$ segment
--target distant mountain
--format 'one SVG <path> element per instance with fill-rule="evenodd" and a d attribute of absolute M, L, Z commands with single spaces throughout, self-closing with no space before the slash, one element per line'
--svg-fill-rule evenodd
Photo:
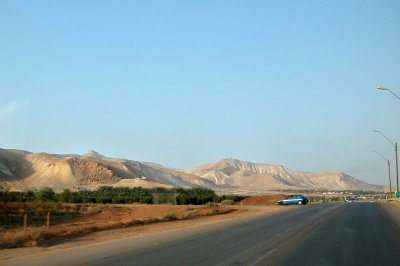
<path fill-rule="evenodd" d="M 379 191 L 383 190 L 383 186 L 376 185 L 372 185 L 340 172 L 333 172 L 311 173 L 291 170 L 281 165 L 263 164 L 252 163 L 235 159 L 225 159 L 219 161 L 186 170 L 186 172 L 212 181 L 217 185 L 226 186 L 242 189 L 264 190 L 293 189 L 316 189 L 339 190 L 364 190 Z"/>
<path fill-rule="evenodd" d="M 168 168 L 155 163 L 113 158 L 110 158 L 92 150 L 82 155 L 59 155 L 44 153 L 33 153 L 26 151 L 6 149 L 0 149 L 0 186 L 15 190 L 38 189 L 45 187 L 50 187 L 57 190 L 61 190 L 65 188 L 78 189 L 95 189 L 102 185 L 135 187 L 139 186 L 148 188 L 161 187 L 177 187 L 192 188 L 201 187 L 208 188 L 225 193 L 236 193 L 240 192 L 244 194 L 251 192 L 264 193 L 272 190 L 289 189 L 316 189 L 339 190 L 383 190 L 383 186 L 372 185 L 340 172 L 318 173 L 310 173 L 291 170 L 279 165 L 259 164 L 232 159 L 226 159 L 186 170 Z"/>
<path fill-rule="evenodd" d="M 94 151 L 90 151 L 82 156 L 74 156 L 70 157 L 66 156 L 43 153 L 32 153 L 24 151 L 0 149 L 0 183 L 13 189 L 24 189 L 50 187 L 59 190 L 64 188 L 81 189 L 95 189 L 100 186 L 105 185 L 135 187 L 133 186 L 150 187 L 183 187 L 187 188 L 202 187 L 214 187 L 213 183 L 205 179 L 158 165 L 129 160 L 109 158 L 102 155 Z"/>
<path fill-rule="evenodd" d="M 107 157 L 93 150 L 89 150 L 88 152 L 82 155 L 82 157 L 91 158 L 98 159 L 100 160 L 107 159 Z"/>
<path fill-rule="evenodd" d="M 80 156 L 73 156 L 75 157 L 79 157 L 90 158 L 100 160 L 116 162 L 122 162 L 126 161 L 125 159 L 115 158 L 108 157 L 101 154 L 93 150 L 90 150 L 84 154 Z"/>

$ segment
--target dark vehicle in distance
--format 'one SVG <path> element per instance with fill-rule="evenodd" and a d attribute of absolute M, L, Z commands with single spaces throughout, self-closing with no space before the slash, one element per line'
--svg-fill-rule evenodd
<path fill-rule="evenodd" d="M 295 205 L 293 204 L 301 205 L 305 205 L 309 202 L 308 198 L 302 195 L 290 195 L 284 199 L 277 201 L 277 204 L 282 205 Z"/>

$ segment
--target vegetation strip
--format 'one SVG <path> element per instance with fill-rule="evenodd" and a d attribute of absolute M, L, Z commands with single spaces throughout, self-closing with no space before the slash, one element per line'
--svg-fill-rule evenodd
<path fill-rule="evenodd" d="M 88 190 L 72 191 L 69 189 L 65 189 L 60 193 L 56 193 L 50 188 L 45 188 L 36 192 L 32 191 L 0 191 L 0 201 L 7 202 L 29 202 L 37 200 L 46 201 L 50 201 L 66 203 L 98 203 L 107 204 L 111 203 L 116 204 L 141 203 L 148 204 L 173 204 L 184 205 L 189 204 L 200 205 L 205 204 L 210 202 L 219 203 L 224 200 L 230 200 L 237 202 L 245 198 L 244 196 L 232 195 L 227 195 L 217 196 L 213 190 L 201 188 L 194 188 L 190 189 L 178 188 L 166 189 L 168 188 L 158 187 L 150 189 L 139 187 L 127 188 L 129 187 L 117 187 L 104 186 L 92 191 Z"/>
<path fill-rule="evenodd" d="M 50 187 L 35 192 L 31 191 L 21 192 L 0 191 L 0 248 L 38 245 L 40 241 L 56 237 L 69 237 L 73 235 L 101 230 L 165 221 L 190 219 L 202 216 L 226 213 L 233 210 L 223 206 L 217 205 L 212 202 L 223 202 L 229 205 L 246 197 L 239 196 L 217 196 L 212 190 L 204 189 L 185 189 L 179 188 L 173 189 L 157 188 L 153 189 L 101 187 L 94 191 L 73 191 L 66 189 L 60 193 L 55 193 Z M 155 203 L 204 205 L 196 208 L 183 206 L 173 211 L 169 211 L 160 216 L 155 216 L 144 219 L 138 219 L 134 214 L 123 217 L 97 217 L 103 213 L 109 211 L 117 211 L 122 208 L 132 211 L 133 204 L 142 203 L 150 204 Z M 117 206 L 111 203 L 120 203 Z"/>

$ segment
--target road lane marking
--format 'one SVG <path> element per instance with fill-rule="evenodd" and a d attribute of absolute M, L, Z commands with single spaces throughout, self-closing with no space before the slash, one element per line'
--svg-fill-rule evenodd
<path fill-rule="evenodd" d="M 275 248 L 271 250 L 267 252 L 267 253 L 260 257 L 256 260 L 253 262 L 247 265 L 252 266 L 257 265 L 258 263 L 262 261 L 278 249 Z"/>

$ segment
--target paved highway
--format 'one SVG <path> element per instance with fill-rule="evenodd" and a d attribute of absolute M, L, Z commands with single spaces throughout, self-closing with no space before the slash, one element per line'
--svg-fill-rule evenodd
<path fill-rule="evenodd" d="M 282 207 L 287 208 L 285 212 L 273 215 L 266 214 L 198 226 L 127 239 L 122 239 L 70 249 L 65 249 L 3 262 L 4 265 L 190 265 L 400 265 L 400 208 L 391 205 L 376 203 L 347 203 L 345 204 L 330 204 Z"/>

